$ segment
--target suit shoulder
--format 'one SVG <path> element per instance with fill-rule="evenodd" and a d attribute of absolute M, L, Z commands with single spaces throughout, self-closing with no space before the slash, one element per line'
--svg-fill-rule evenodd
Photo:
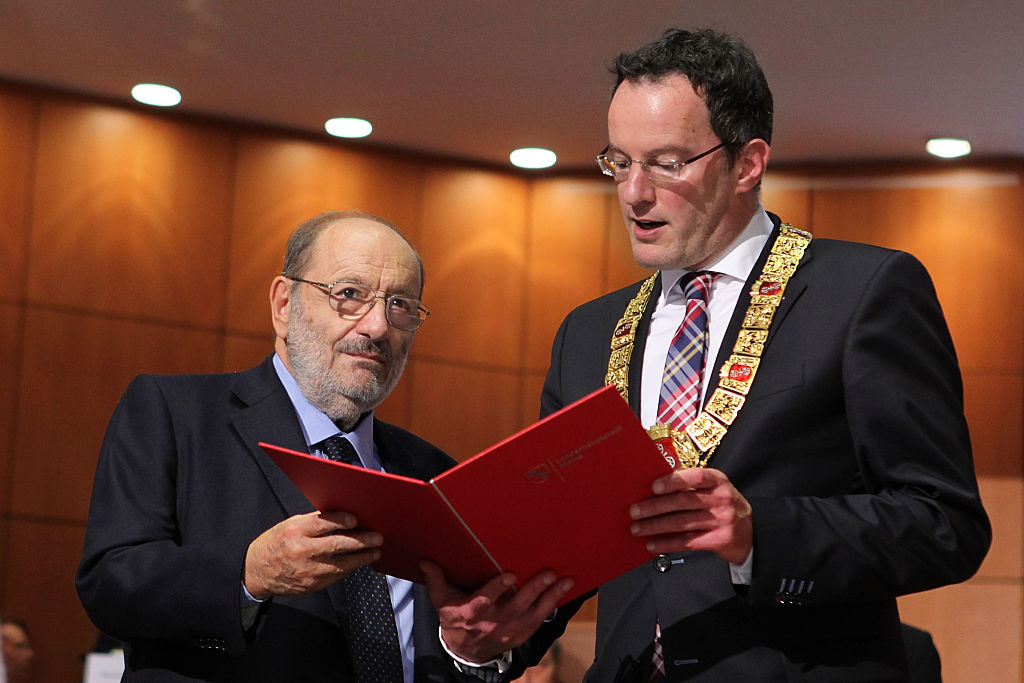
<path fill-rule="evenodd" d="M 913 255 L 907 252 L 870 244 L 823 238 L 816 238 L 811 241 L 800 267 L 807 274 L 814 273 L 819 277 L 834 279 L 851 283 L 871 280 L 877 277 L 910 277 L 930 282 L 930 277 L 925 266 Z"/>
<path fill-rule="evenodd" d="M 144 373 L 135 376 L 129 385 L 128 391 L 138 390 L 157 389 L 164 392 L 175 394 L 197 392 L 207 392 L 214 389 L 231 385 L 241 373 L 203 373 L 169 374 Z"/>
<path fill-rule="evenodd" d="M 228 385 L 241 381 L 257 379 L 265 379 L 276 376 L 271 355 L 257 366 L 240 371 L 200 373 L 170 373 L 166 374 L 154 373 L 144 373 L 136 376 L 132 382 L 138 381 L 170 386 L 206 386 L 223 384 Z"/>
<path fill-rule="evenodd" d="M 814 237 L 808 248 L 808 253 L 816 257 L 842 259 L 855 259 L 860 262 L 881 262 L 892 259 L 908 259 L 912 261 L 917 261 L 916 257 L 907 252 L 871 244 L 851 241 Z"/>
<path fill-rule="evenodd" d="M 221 396 L 247 386 L 267 386 L 267 381 L 274 373 L 273 366 L 265 363 L 254 368 L 235 372 L 166 374 L 144 373 L 134 377 L 125 392 L 126 396 L 157 393 L 176 398 L 189 397 L 197 397 L 201 400 Z"/>

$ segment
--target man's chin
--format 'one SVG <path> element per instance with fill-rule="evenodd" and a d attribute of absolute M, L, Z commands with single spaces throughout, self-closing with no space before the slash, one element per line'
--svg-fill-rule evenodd
<path fill-rule="evenodd" d="M 373 377 L 370 381 L 349 386 L 338 399 L 347 407 L 357 411 L 360 415 L 374 408 L 386 399 L 390 391 L 386 384 Z"/>
<path fill-rule="evenodd" d="M 348 396 L 337 396 L 329 410 L 323 411 L 334 421 L 347 430 L 351 429 L 358 420 L 360 416 L 374 408 L 377 403 L 380 403 Z"/>
<path fill-rule="evenodd" d="M 670 253 L 664 248 L 654 244 L 638 243 L 634 241 L 632 248 L 634 259 L 640 267 L 655 270 L 664 270 L 672 267 L 670 264 Z"/>

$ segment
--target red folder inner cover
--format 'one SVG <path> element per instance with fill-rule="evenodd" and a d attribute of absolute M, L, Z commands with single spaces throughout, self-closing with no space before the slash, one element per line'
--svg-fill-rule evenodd
<path fill-rule="evenodd" d="M 420 559 L 430 559 L 444 568 L 450 581 L 461 586 L 472 586 L 485 581 L 500 572 L 471 537 L 430 483 L 419 480 L 327 460 L 303 453 L 261 443 L 264 449 L 300 489 L 317 509 L 324 511 L 341 510 L 355 514 L 359 527 L 374 530 L 382 534 L 384 541 L 381 559 L 374 565 L 377 570 L 422 584 L 422 573 L 418 567 Z"/>
<path fill-rule="evenodd" d="M 375 565 L 381 572 L 421 582 L 418 560 L 426 557 L 441 565 L 451 582 L 471 591 L 502 571 L 514 571 L 520 584 L 545 568 L 577 580 L 565 602 L 652 558 L 643 541 L 630 535 L 629 505 L 651 495 L 651 481 L 672 471 L 625 402 L 613 387 L 604 387 L 433 478 L 430 483 L 329 461 L 265 444 L 260 444 L 319 510 L 345 510 L 356 515 L 362 527 L 375 529 L 385 537 L 382 558 Z"/>

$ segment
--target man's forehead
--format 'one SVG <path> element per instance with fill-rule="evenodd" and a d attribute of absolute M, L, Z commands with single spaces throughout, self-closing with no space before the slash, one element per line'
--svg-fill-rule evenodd
<path fill-rule="evenodd" d="M 703 137 L 713 133 L 706 104 L 693 90 L 685 76 L 663 78 L 656 81 L 629 81 L 622 84 L 612 100 L 608 112 L 609 145 L 611 149 L 637 154 L 653 155 L 681 153 L 693 154 L 692 146 Z"/>
<path fill-rule="evenodd" d="M 387 226 L 373 220 L 361 218 L 347 218 L 339 221 L 324 230 L 314 246 L 310 266 L 324 277 L 328 274 L 351 277 L 357 279 L 378 277 L 382 271 L 392 273 L 402 279 L 408 279 L 410 287 L 415 287 L 419 277 L 419 264 L 415 252 L 402 236 Z"/>
<path fill-rule="evenodd" d="M 338 222 L 325 229 L 314 246 L 314 257 L 337 258 L 352 257 L 356 260 L 377 261 L 406 261 L 415 262 L 416 258 L 411 246 L 396 232 L 388 227 L 375 221 L 359 218 L 350 218 Z"/>

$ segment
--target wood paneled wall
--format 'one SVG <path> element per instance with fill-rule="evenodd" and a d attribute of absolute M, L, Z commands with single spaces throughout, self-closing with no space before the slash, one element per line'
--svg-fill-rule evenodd
<path fill-rule="evenodd" d="M 285 239 L 296 224 L 322 210 L 361 207 L 399 225 L 422 252 L 427 268 L 425 299 L 433 313 L 418 335 L 404 380 L 378 413 L 464 458 L 534 420 L 551 339 L 564 313 L 581 302 L 647 275 L 632 262 L 613 189 L 598 176 L 562 177 L 521 175 L 288 134 L 109 104 L 12 85 L 0 85 L 0 514 L 0 614 L 22 616 L 31 626 L 38 651 L 37 680 L 73 683 L 81 678 L 81 658 L 97 635 L 79 605 L 73 585 L 98 447 L 114 404 L 132 376 L 141 372 L 201 372 L 246 369 L 272 350 L 267 286 L 282 264 Z M 1024 193 L 1020 179 L 1024 162 L 971 168 L 775 170 L 765 184 L 765 205 L 818 235 L 872 242 L 913 251 L 932 271 L 961 356 L 979 478 L 997 532 L 993 550 L 978 576 L 962 585 L 904 598 L 901 604 L 906 620 L 933 631 L 950 680 L 1020 681 L 1022 633 L 1022 396 L 1024 392 Z M 573 626 L 585 660 L 590 605 Z"/>

